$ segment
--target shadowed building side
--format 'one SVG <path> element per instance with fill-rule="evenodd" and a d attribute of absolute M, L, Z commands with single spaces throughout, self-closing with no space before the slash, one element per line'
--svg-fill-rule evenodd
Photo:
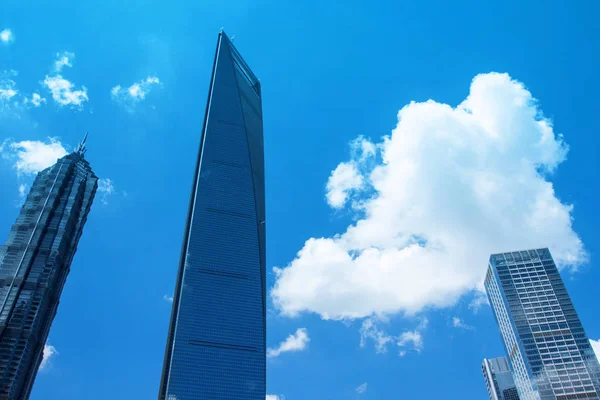
<path fill-rule="evenodd" d="M 159 394 L 159 400 L 233 399 L 264 400 L 266 395 L 266 307 L 265 194 L 261 90 L 259 82 L 225 34 L 220 32 L 217 47 L 192 190 L 176 284 Z"/>

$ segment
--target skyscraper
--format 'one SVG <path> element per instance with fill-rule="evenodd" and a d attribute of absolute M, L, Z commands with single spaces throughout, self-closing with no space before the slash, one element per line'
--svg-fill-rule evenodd
<path fill-rule="evenodd" d="M 521 400 L 536 400 L 599 399 L 600 389 L 600 366 L 554 262 L 548 248 L 491 255 L 485 282 L 487 293 L 504 342 L 505 348 L 511 364 L 514 378 Z"/>
<path fill-rule="evenodd" d="M 266 337 L 265 240 L 265 193 L 261 91 L 260 83 L 226 35 L 219 33 L 205 115 L 178 271 L 159 393 L 159 400 L 195 400 L 200 399 L 223 400 L 264 400 L 266 395 L 266 369 L 265 346 Z"/>
<path fill-rule="evenodd" d="M 74 152 L 58 160 L 56 164 L 40 172 L 36 178 L 18 217 L 10 232 L 7 242 L 0 249 L 0 399 L 11 400 L 22 400 L 28 398 L 38 369 L 42 360 L 44 347 L 75 252 L 97 188 L 97 179 L 85 157 L 85 139 Z"/>
<path fill-rule="evenodd" d="M 519 400 L 518 392 L 515 386 L 511 371 L 506 357 L 498 357 L 500 358 L 488 359 L 484 359 L 482 366 L 482 370 L 488 393 L 490 400 Z"/>

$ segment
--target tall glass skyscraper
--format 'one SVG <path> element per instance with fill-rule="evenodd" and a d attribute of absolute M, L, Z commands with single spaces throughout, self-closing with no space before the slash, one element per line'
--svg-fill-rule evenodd
<path fill-rule="evenodd" d="M 58 160 L 56 164 L 40 172 L 36 178 L 18 217 L 10 232 L 7 242 L 0 249 L 0 399 L 11 400 L 28 399 L 38 369 L 42 360 L 44 347 L 75 252 L 97 188 L 97 179 L 85 157 L 85 139 L 74 152 Z"/>
<path fill-rule="evenodd" d="M 174 296 L 159 395 L 159 400 L 264 400 L 266 395 L 266 370 L 265 343 L 266 339 L 265 238 L 265 196 L 261 86 L 258 80 L 225 34 L 219 33 L 204 123 L 202 131 Z"/>
<path fill-rule="evenodd" d="M 554 262 L 548 248 L 491 255 L 485 285 L 494 314 L 499 326 L 521 400 L 541 400 L 600 399 L 600 366 Z"/>
<path fill-rule="evenodd" d="M 509 364 L 506 357 L 498 357 L 500 358 L 488 359 L 484 359 L 482 366 L 482 370 L 488 393 L 490 400 L 519 400 L 518 393 L 510 369 Z"/>

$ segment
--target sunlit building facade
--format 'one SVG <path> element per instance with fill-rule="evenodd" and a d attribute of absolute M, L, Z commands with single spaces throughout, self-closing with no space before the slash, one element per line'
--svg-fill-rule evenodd
<path fill-rule="evenodd" d="M 554 262 L 548 248 L 491 255 L 485 285 L 494 314 L 499 326 L 513 374 L 514 380 L 521 400 L 546 400 L 599 399 L 600 389 L 600 366 Z"/>

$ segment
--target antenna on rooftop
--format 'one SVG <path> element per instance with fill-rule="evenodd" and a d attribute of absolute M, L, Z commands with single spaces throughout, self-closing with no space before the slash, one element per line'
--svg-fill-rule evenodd
<path fill-rule="evenodd" d="M 87 149 L 86 148 L 86 143 L 88 135 L 88 132 L 86 132 L 83 139 L 77 146 L 74 152 L 82 156 L 84 155 Z"/>

